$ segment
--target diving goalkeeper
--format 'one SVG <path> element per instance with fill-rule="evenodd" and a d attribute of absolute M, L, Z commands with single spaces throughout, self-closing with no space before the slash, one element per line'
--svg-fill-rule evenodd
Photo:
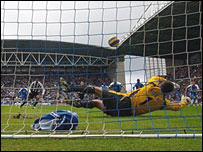
<path fill-rule="evenodd" d="M 74 102 L 74 100 L 72 106 L 78 107 L 93 108 L 95 107 L 101 110 L 108 115 L 115 116 L 119 116 L 117 115 L 123 116 L 138 115 L 147 113 L 159 110 L 170 110 L 177 111 L 186 106 L 187 104 L 187 100 L 191 100 L 189 99 L 191 98 L 182 96 L 181 102 L 177 103 L 173 102 L 166 98 L 166 94 L 180 88 L 180 86 L 174 82 L 168 81 L 164 78 L 159 76 L 154 76 L 146 83 L 144 87 L 134 90 L 131 92 L 127 93 L 123 93 L 112 91 L 114 90 L 103 89 L 99 87 L 92 86 L 88 86 L 84 88 L 79 87 L 75 86 L 72 88 L 69 86 L 67 84 L 63 79 L 64 78 L 60 78 L 60 83 L 62 87 L 64 92 L 79 91 L 88 93 L 92 93 L 99 97 L 101 99 L 97 99 L 91 100 L 85 103 L 83 102 Z"/>

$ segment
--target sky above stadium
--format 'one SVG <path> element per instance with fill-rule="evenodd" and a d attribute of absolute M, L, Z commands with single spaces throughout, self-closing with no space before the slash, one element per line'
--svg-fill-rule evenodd
<path fill-rule="evenodd" d="M 4 39 L 25 39 L 52 40 L 87 44 L 108 47 L 108 40 L 110 36 L 116 35 L 119 39 L 123 39 L 132 29 L 142 23 L 153 14 L 157 10 L 164 6 L 168 2 L 160 1 L 1 1 L 1 37 Z"/>

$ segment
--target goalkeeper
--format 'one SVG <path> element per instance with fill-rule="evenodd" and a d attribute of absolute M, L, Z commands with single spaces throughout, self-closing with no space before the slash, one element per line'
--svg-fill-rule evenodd
<path fill-rule="evenodd" d="M 186 101 L 191 99 L 188 97 L 182 97 L 181 102 L 177 103 L 168 100 L 165 96 L 168 93 L 180 88 L 180 86 L 174 82 L 168 81 L 164 78 L 159 76 L 154 76 L 146 83 L 144 87 L 134 90 L 131 92 L 127 93 L 123 93 L 112 91 L 114 90 L 103 89 L 99 87 L 92 86 L 88 86 L 84 88 L 79 87 L 75 86 L 72 88 L 69 86 L 67 84 L 63 79 L 64 78 L 60 78 L 60 83 L 62 87 L 64 92 L 79 91 L 88 93 L 92 93 L 101 98 L 97 99 L 91 100 L 85 103 L 78 101 L 80 102 L 73 102 L 73 104 L 72 105 L 76 107 L 93 108 L 95 107 L 101 110 L 108 115 L 114 116 L 118 116 L 118 115 L 122 116 L 137 115 L 143 114 L 151 112 L 158 110 L 164 110 L 164 109 L 168 110 L 177 111 L 186 106 L 188 101 Z"/>

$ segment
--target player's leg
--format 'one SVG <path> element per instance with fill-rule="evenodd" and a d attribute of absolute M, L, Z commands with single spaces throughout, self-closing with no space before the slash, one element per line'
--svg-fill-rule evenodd
<path fill-rule="evenodd" d="M 102 88 L 94 86 L 88 85 L 90 86 L 73 85 L 75 86 L 69 85 L 68 85 L 66 81 L 61 77 L 60 79 L 60 83 L 62 87 L 63 92 L 67 93 L 72 92 L 79 92 L 88 93 L 92 93 L 98 96 L 99 97 L 103 96 L 102 95 Z"/>
<path fill-rule="evenodd" d="M 40 95 L 37 94 L 35 97 L 36 100 L 33 105 L 33 109 L 37 107 L 35 106 L 39 103 Z"/>
<path fill-rule="evenodd" d="M 193 105 L 197 105 L 198 103 L 197 98 L 197 94 L 194 93 L 194 96 Z"/>
<path fill-rule="evenodd" d="M 75 107 L 79 108 L 83 107 L 81 108 L 88 108 L 92 109 L 93 108 L 97 108 L 103 111 L 104 110 L 107 108 L 105 106 L 104 108 L 103 101 L 98 99 L 92 99 L 94 100 L 90 100 L 86 102 L 87 101 L 78 100 L 80 101 L 68 101 L 67 103 Z"/>
<path fill-rule="evenodd" d="M 21 108 L 28 102 L 24 101 L 23 102 L 20 106 L 20 108 Z"/>
<path fill-rule="evenodd" d="M 190 96 L 192 100 L 191 101 L 191 105 L 192 107 L 195 103 L 195 97 L 193 93 L 191 93 Z"/>
<path fill-rule="evenodd" d="M 27 102 L 27 96 L 22 96 L 22 100 L 23 102 L 20 106 L 21 109 Z M 28 96 L 28 100 L 29 102 L 32 97 L 32 94 L 31 92 Z"/>
<path fill-rule="evenodd" d="M 68 85 L 68 84 L 61 76 L 60 80 L 60 84 L 63 92 L 67 93 L 72 92 L 81 92 L 88 93 L 92 93 L 100 97 L 101 97 L 102 93 L 102 88 L 89 85 L 88 86 L 74 85 Z"/>
<path fill-rule="evenodd" d="M 183 96 L 182 95 L 181 102 L 178 103 L 169 101 L 170 100 L 166 99 L 166 110 L 178 111 L 188 105 L 189 102 L 190 104 L 191 100 L 189 97 Z"/>
<path fill-rule="evenodd" d="M 99 97 L 102 97 L 102 93 L 103 89 L 101 87 L 91 86 L 87 86 L 87 87 L 83 89 L 83 92 L 87 93 L 91 93 L 94 94 Z"/>

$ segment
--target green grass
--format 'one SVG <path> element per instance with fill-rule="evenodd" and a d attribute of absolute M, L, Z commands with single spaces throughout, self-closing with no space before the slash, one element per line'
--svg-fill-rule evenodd
<path fill-rule="evenodd" d="M 39 139 L 5 139 L 1 141 L 1 151 L 202 151 L 202 139 L 134 139 L 125 138 L 121 139 Z"/>
<path fill-rule="evenodd" d="M 96 109 L 87 110 L 83 108 L 72 108 L 69 106 L 45 106 L 41 107 L 39 106 L 34 110 L 30 107 L 25 107 L 21 110 L 15 106 L 1 106 L 1 130 L 5 128 L 5 131 L 9 132 L 21 130 L 24 135 L 25 131 L 29 134 L 34 131 L 30 127 L 34 120 L 43 115 L 55 111 L 56 109 L 61 110 L 71 110 L 78 113 L 79 117 L 79 124 L 77 128 L 77 131 L 85 130 L 87 126 L 87 116 L 89 125 L 88 129 L 93 133 L 98 130 L 102 132 L 103 128 L 109 133 L 117 133 L 123 130 L 127 133 L 132 133 L 132 131 L 137 134 L 141 131 L 144 133 L 156 133 L 159 131 L 162 133 L 183 133 L 202 133 L 202 107 L 187 107 L 180 111 L 157 111 L 152 113 L 134 117 L 120 117 L 120 118 L 103 115 L 103 113 Z M 182 138 L 174 139 L 141 139 L 121 138 L 117 139 L 103 138 L 95 139 L 1 139 L 1 151 L 15 151 L 28 150 L 37 151 L 41 150 L 46 151 L 73 151 L 77 150 L 86 151 L 95 151 L 99 150 L 108 151 L 128 151 L 132 150 L 134 151 L 149 150 L 153 151 L 157 150 L 178 151 L 202 151 L 202 138 L 186 139 Z M 23 116 L 19 119 L 15 119 L 11 117 L 19 112 L 23 113 L 27 113 L 25 122 Z M 22 125 L 24 120 L 25 126 Z M 6 125 L 8 121 L 9 125 Z"/>

